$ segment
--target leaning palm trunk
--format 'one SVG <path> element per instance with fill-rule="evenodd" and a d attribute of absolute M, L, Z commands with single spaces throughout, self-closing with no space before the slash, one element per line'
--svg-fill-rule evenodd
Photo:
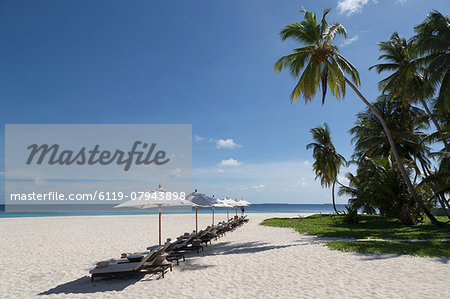
<path fill-rule="evenodd" d="M 444 195 L 439 193 L 439 189 L 432 183 L 430 184 L 429 184 L 434 193 L 442 208 L 444 212 L 450 220 L 450 214 L 448 210 L 448 203 Z M 431 174 L 429 168 L 425 165 L 422 164 L 422 169 L 425 176 L 429 177 Z"/>
<path fill-rule="evenodd" d="M 450 215 L 448 209 L 447 210 L 445 199 L 443 200 L 440 195 L 437 195 L 437 200 L 438 200 L 440 204 L 442 209 L 447 216 L 447 218 L 449 218 L 450 220 Z M 433 190 L 434 192 L 434 189 Z"/>
<path fill-rule="evenodd" d="M 335 194 L 334 189 L 335 191 L 335 186 L 336 180 L 334 180 L 332 186 L 332 202 L 334 210 L 336 214 L 340 214 L 339 213 L 336 208 L 335 201 Z"/>
<path fill-rule="evenodd" d="M 393 154 L 399 169 L 407 186 L 410 193 L 420 208 L 422 210 L 435 226 L 443 227 L 443 224 L 434 217 L 425 205 L 423 201 L 417 193 L 413 186 L 409 177 L 402 163 L 393 140 L 391 133 L 386 123 L 382 117 L 372 104 L 363 96 L 351 81 L 344 77 L 346 83 L 347 83 L 374 114 L 380 122 L 385 132 Z"/>
<path fill-rule="evenodd" d="M 431 113 L 426 103 L 422 98 L 420 101 L 426 112 L 429 117 L 435 126 L 437 131 L 440 134 L 438 135 L 442 135 L 442 129 L 439 124 Z M 450 151 L 450 147 L 445 138 L 441 141 L 443 141 L 444 146 L 447 151 Z"/>

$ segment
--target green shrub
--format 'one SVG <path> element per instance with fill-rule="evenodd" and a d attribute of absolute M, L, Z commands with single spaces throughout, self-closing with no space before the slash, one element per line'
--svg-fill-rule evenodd
<path fill-rule="evenodd" d="M 343 222 L 346 224 L 357 224 L 360 222 L 360 218 L 358 214 L 358 209 L 354 208 L 350 206 L 346 206 L 346 208 L 347 212 L 344 212 Z"/>

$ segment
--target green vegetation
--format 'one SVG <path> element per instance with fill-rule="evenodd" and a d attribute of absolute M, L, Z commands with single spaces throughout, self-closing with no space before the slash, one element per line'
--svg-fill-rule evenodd
<path fill-rule="evenodd" d="M 330 131 L 328 126 L 325 122 L 323 126 L 314 128 L 310 130 L 313 136 L 314 142 L 307 145 L 306 149 L 313 148 L 313 156 L 315 160 L 313 167 L 316 175 L 316 179 L 319 178 L 323 187 L 328 187 L 332 184 L 332 202 L 335 212 L 338 213 L 335 204 L 335 197 L 334 193 L 336 181 L 338 183 L 337 177 L 340 171 L 340 167 L 348 164 L 343 156 L 336 152 L 335 148 L 331 140 Z"/>
<path fill-rule="evenodd" d="M 279 227 L 288 227 L 296 229 L 299 232 L 314 235 L 321 237 L 367 239 L 371 238 L 382 239 L 402 239 L 406 240 L 417 239 L 437 239 L 450 238 L 450 224 L 447 223 L 445 229 L 439 229 L 427 222 L 421 225 L 411 226 L 402 225 L 399 220 L 375 215 L 359 215 L 361 221 L 357 224 L 346 224 L 344 221 L 345 215 L 335 215 L 323 214 L 321 215 L 314 215 L 302 218 L 277 218 L 267 219 L 263 221 L 263 225 Z M 446 218 L 437 216 L 439 219 L 443 220 Z"/>
<path fill-rule="evenodd" d="M 449 228 L 430 213 L 430 208 L 439 204 L 450 219 L 450 202 L 448 198 L 450 191 L 450 78 L 450 19 L 436 11 L 430 12 L 422 23 L 414 27 L 415 35 L 407 40 L 394 31 L 389 40 L 379 42 L 379 63 L 370 68 L 387 76 L 377 83 L 381 94 L 375 101 L 368 101 L 358 89 L 361 85 L 358 69 L 342 56 L 334 42 L 337 36 L 347 37 L 345 27 L 339 23 L 329 24 L 326 18 L 331 9 L 325 9 L 321 19 L 317 18 L 315 13 L 301 9 L 304 16 L 300 22 L 293 22 L 285 26 L 280 33 L 281 41 L 292 40 L 299 44 L 290 54 L 282 57 L 274 65 L 274 72 L 288 71 L 298 81 L 291 94 L 292 104 L 302 97 L 307 104 L 319 91 L 324 105 L 328 89 L 337 100 L 345 96 L 346 86 L 350 87 L 368 108 L 358 114 L 354 127 L 349 131 L 354 137 L 355 151 L 350 162 L 357 166 L 356 174 L 346 174 L 349 183 L 346 187 L 337 181 L 340 166 L 347 161 L 334 149 L 327 125 L 311 129 L 314 141 L 306 148 L 313 148 L 314 170 L 323 187 L 332 186 L 333 204 L 335 183 L 340 184 L 339 195 L 350 195 L 346 223 L 355 223 L 359 220 L 356 211 L 361 209 L 368 214 L 374 214 L 377 210 L 382 216 L 398 219 L 403 225 L 421 224 L 425 216 L 437 227 L 441 227 L 443 232 Z M 369 224 L 363 218 L 358 232 Z M 420 231 L 425 227 L 420 225 Z"/>
<path fill-rule="evenodd" d="M 335 215 L 323 214 L 300 218 L 274 218 L 265 220 L 260 224 L 268 226 L 293 228 L 299 232 L 320 237 L 351 239 L 419 240 L 450 239 L 450 223 L 445 223 L 444 228 L 438 228 L 432 224 L 429 220 L 420 225 L 410 226 L 403 225 L 399 220 L 375 215 L 359 215 L 359 224 L 346 224 L 346 215 Z M 331 249 L 346 251 L 353 251 L 361 253 L 388 253 L 438 257 L 445 256 L 450 257 L 450 241 L 403 242 L 391 241 L 365 241 L 347 240 L 345 241 L 330 241 L 325 244 Z M 437 217 L 440 221 L 444 221 L 446 217 Z"/>
<path fill-rule="evenodd" d="M 331 249 L 346 252 L 354 252 L 370 254 L 382 254 L 380 253 L 388 254 L 407 255 L 423 257 L 445 257 L 450 258 L 450 242 L 440 241 L 412 242 L 372 241 L 367 241 L 363 242 L 359 241 L 331 241 L 326 243 L 326 246 Z"/>

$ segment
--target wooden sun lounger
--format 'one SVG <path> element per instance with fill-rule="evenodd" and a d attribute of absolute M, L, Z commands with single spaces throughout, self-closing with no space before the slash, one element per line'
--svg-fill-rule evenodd
<path fill-rule="evenodd" d="M 181 252 L 196 251 L 199 253 L 201 248 L 201 250 L 203 250 L 203 246 L 201 244 L 197 245 L 194 240 L 195 240 L 197 234 L 193 233 L 194 234 L 189 235 L 189 237 L 182 242 L 175 245 L 173 251 L 181 253 Z M 198 236 L 202 236 L 200 235 L 204 232 L 199 232 Z"/>
<path fill-rule="evenodd" d="M 92 283 L 95 277 L 125 277 L 135 275 L 139 273 L 154 273 L 161 272 L 163 278 L 164 277 L 165 267 L 161 267 L 161 263 L 165 260 L 165 256 L 161 256 L 162 248 L 151 252 L 144 256 L 140 262 L 132 262 L 112 263 L 105 267 L 101 268 L 95 268 L 90 270 L 91 278 Z"/>
<path fill-rule="evenodd" d="M 151 262 L 145 263 L 144 265 L 145 269 L 143 270 L 150 270 L 150 272 L 161 272 L 162 277 L 164 278 L 164 274 L 167 269 L 171 269 L 169 270 L 172 271 L 172 263 L 167 260 L 168 253 L 163 253 L 162 254 L 158 256 Z"/>
<path fill-rule="evenodd" d="M 206 248 L 208 246 L 208 242 L 211 244 L 212 239 L 217 239 L 218 235 L 217 233 L 218 231 L 218 227 L 216 226 L 212 227 L 210 227 L 212 228 L 201 237 L 201 242 L 205 244 Z"/>
<path fill-rule="evenodd" d="M 166 260 L 170 262 L 172 262 L 176 261 L 177 265 L 179 265 L 179 260 L 182 259 L 185 261 L 185 257 L 183 254 L 175 252 L 174 249 L 175 247 L 178 243 L 179 242 L 175 240 L 175 241 L 168 242 L 164 245 L 163 252 L 167 253 Z M 154 248 L 154 246 L 151 246 L 146 249 L 150 250 Z"/>

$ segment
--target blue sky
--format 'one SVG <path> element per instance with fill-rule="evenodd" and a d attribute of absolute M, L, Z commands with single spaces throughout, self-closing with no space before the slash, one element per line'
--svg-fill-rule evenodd
<path fill-rule="evenodd" d="M 328 22 L 338 21 L 346 27 L 349 39 L 336 41 L 341 51 L 359 70 L 362 83 L 361 91 L 369 100 L 378 96 L 377 83 L 383 76 L 367 70 L 379 56 L 377 42 L 388 39 L 395 30 L 407 38 L 413 34 L 413 26 L 421 22 L 432 8 L 448 15 L 448 2 L 443 0 L 412 0 L 392 1 L 382 0 L 286 1 L 239 0 L 219 1 L 4 1 L 0 2 L 0 82 L 1 156 L 4 156 L 4 123 L 87 123 L 187 123 L 193 125 L 193 171 L 194 187 L 205 193 L 220 196 L 243 197 L 253 202 L 330 203 L 330 189 L 322 190 L 314 178 L 311 167 L 312 154 L 304 148 L 311 140 L 309 129 L 326 121 L 331 128 L 333 140 L 338 151 L 349 158 L 353 150 L 348 132 L 355 120 L 355 114 L 364 108 L 356 96 L 349 90 L 344 100 L 338 101 L 329 96 L 323 107 L 318 97 L 306 107 L 302 101 L 290 106 L 289 96 L 295 82 L 287 73 L 273 74 L 272 63 L 298 45 L 292 42 L 281 42 L 278 33 L 284 25 L 303 17 L 297 12 L 302 6 L 321 15 L 324 7 L 332 7 Z M 4 171 L 4 157 L 0 166 Z M 337 201 L 345 204 L 345 197 Z"/>

